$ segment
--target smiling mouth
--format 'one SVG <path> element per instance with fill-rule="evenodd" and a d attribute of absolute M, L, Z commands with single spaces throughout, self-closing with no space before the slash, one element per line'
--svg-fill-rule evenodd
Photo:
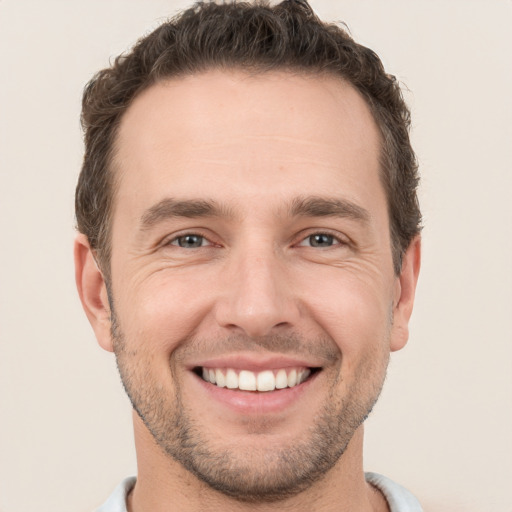
<path fill-rule="evenodd" d="M 218 368 L 196 367 L 193 372 L 207 382 L 221 388 L 225 388 L 233 390 L 247 391 L 266 392 L 296 387 L 309 379 L 312 375 L 320 370 L 320 368 L 310 368 L 302 367 L 265 370 L 259 372 L 255 372 L 248 370 L 239 370 L 231 368 Z"/>

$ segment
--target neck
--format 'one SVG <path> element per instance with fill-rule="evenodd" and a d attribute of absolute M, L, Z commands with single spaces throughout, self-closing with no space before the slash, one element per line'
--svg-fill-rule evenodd
<path fill-rule="evenodd" d="M 389 512 L 386 502 L 381 493 L 365 482 L 362 464 L 363 430 L 362 426 L 357 430 L 338 463 L 313 485 L 295 496 L 275 502 L 266 503 L 244 503 L 216 491 L 200 480 L 174 460 L 164 454 L 138 416 L 134 415 L 134 425 L 138 467 L 137 483 L 127 502 L 128 512 L 167 512 L 171 510 L 179 510 L 183 512 L 195 512 L 206 510 L 213 512 L 267 512 L 293 510 L 295 512 L 309 512 L 313 510 L 320 512 Z"/>

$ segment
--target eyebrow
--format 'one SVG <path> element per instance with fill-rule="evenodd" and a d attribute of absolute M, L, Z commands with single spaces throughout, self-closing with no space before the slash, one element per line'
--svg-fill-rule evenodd
<path fill-rule="evenodd" d="M 185 200 L 178 200 L 171 198 L 165 198 L 154 205 L 144 212 L 141 218 L 141 227 L 143 231 L 149 230 L 159 223 L 168 219 L 181 217 L 188 218 L 235 217 L 232 210 L 211 200 L 201 200 L 197 199 Z M 293 217 L 337 217 L 348 218 L 365 223 L 369 222 L 370 216 L 369 211 L 354 203 L 344 199 L 310 196 L 306 197 L 298 197 L 292 200 L 288 209 L 288 214 Z"/>
<path fill-rule="evenodd" d="M 293 200 L 291 204 L 290 211 L 292 216 L 311 217 L 339 217 L 352 219 L 360 222 L 367 223 L 370 219 L 370 213 L 362 207 L 346 199 L 333 198 L 329 198 L 313 196 L 314 197 L 300 197 Z"/>
<path fill-rule="evenodd" d="M 232 212 L 228 209 L 219 205 L 213 201 L 207 200 L 177 200 L 170 198 L 165 198 L 151 207 L 142 214 L 141 221 L 142 230 L 147 230 L 166 219 L 183 217 L 188 218 L 215 217 L 233 217 Z"/>

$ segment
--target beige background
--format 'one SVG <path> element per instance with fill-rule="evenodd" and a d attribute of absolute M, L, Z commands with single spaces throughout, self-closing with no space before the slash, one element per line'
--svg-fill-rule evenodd
<path fill-rule="evenodd" d="M 312 0 L 321 17 L 346 21 L 356 39 L 378 51 L 389 70 L 408 85 L 407 99 L 413 110 L 415 144 L 423 174 L 422 199 L 425 221 L 424 260 L 410 342 L 404 351 L 394 355 L 384 393 L 367 426 L 365 468 L 389 475 L 414 491 L 428 512 L 511 512 L 512 444 L 512 101 L 512 2 L 508 0 L 375 0 Z M 129 404 L 122 391 L 111 355 L 99 349 L 79 304 L 74 287 L 71 250 L 73 237 L 73 193 L 81 158 L 82 146 L 78 120 L 82 87 L 94 72 L 185 2 L 168 0 L 52 0 L 0 0 L 0 512 L 88 512 L 101 502 L 121 479 L 135 471 Z"/>

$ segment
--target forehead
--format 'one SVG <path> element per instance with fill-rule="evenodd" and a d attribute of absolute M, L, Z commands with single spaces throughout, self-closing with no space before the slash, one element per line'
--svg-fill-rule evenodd
<path fill-rule="evenodd" d="M 213 71 L 172 79 L 152 86 L 138 96 L 123 117 L 118 135 L 114 169 L 119 179 L 113 211 L 126 204 L 134 212 L 169 196 L 181 198 L 213 195 L 215 200 L 244 204 L 249 196 L 253 198 L 259 194 L 269 200 L 274 196 L 277 202 L 285 193 L 289 196 L 303 196 L 311 192 L 317 195 L 332 195 L 334 190 L 339 190 L 352 201 L 359 202 L 378 185 L 380 139 L 375 122 L 366 102 L 352 86 L 331 75 L 304 75 L 288 72 L 272 72 L 254 75 L 238 71 Z"/>

